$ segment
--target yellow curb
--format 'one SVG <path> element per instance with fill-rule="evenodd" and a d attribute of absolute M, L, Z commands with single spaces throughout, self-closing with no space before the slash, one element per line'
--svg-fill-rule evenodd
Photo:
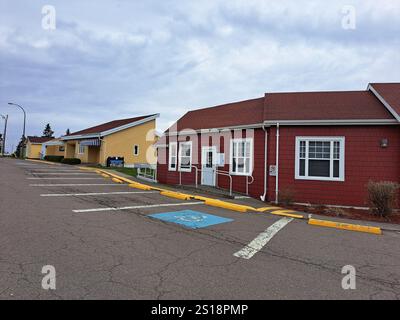
<path fill-rule="evenodd" d="M 52 165 L 60 165 L 60 163 L 57 163 L 48 161 L 40 160 L 30 159 L 26 159 L 24 160 L 34 162 L 47 164 Z"/>
<path fill-rule="evenodd" d="M 216 207 L 218 207 L 230 210 L 241 212 L 246 212 L 249 210 L 254 209 L 248 206 L 240 205 L 223 201 L 214 199 L 207 199 L 204 204 Z"/>
<path fill-rule="evenodd" d="M 302 215 L 296 214 L 295 211 L 291 210 L 278 210 L 270 212 L 270 214 L 275 215 L 289 217 L 299 219 L 304 219 L 304 216 Z"/>
<path fill-rule="evenodd" d="M 113 181 L 117 183 L 121 184 L 124 182 L 121 180 L 116 178 L 112 178 L 112 182 Z"/>
<path fill-rule="evenodd" d="M 311 225 L 324 227 L 333 228 L 352 231 L 368 233 L 379 235 L 383 234 L 381 228 L 377 227 L 373 227 L 360 225 L 349 224 L 345 223 L 341 223 L 330 221 L 313 219 L 309 219 L 308 224 Z"/>
<path fill-rule="evenodd" d="M 163 191 L 162 190 L 161 195 L 177 199 L 184 200 L 190 200 L 192 197 L 189 195 L 181 193 L 175 192 L 165 191 Z"/>
<path fill-rule="evenodd" d="M 104 174 L 100 174 L 105 178 L 109 178 L 110 176 L 106 174 L 102 173 Z"/>

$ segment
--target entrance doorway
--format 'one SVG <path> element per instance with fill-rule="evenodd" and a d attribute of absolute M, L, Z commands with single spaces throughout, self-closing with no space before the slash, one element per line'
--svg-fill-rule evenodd
<path fill-rule="evenodd" d="M 216 147 L 214 146 L 212 147 L 202 147 L 202 176 L 201 183 L 202 185 L 211 186 L 215 186 L 216 184 Z"/>

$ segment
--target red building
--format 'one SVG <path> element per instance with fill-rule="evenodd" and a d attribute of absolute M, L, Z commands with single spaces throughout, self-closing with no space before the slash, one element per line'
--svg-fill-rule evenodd
<path fill-rule="evenodd" d="M 280 194 L 292 193 L 296 203 L 367 207 L 366 184 L 370 181 L 400 181 L 400 83 L 370 84 L 365 91 L 285 93 L 268 93 L 262 98 L 191 111 L 186 114 L 167 130 L 159 143 L 157 177 L 160 183 L 189 185 L 200 184 L 229 189 L 268 201 L 278 201 Z"/>

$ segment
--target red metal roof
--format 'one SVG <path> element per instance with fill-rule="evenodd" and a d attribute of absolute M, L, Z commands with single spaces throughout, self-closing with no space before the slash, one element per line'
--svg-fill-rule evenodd
<path fill-rule="evenodd" d="M 399 116 L 400 114 L 400 83 L 374 83 L 370 85 L 378 92 L 378 93 L 392 108 Z"/>
<path fill-rule="evenodd" d="M 146 118 L 152 117 L 156 115 L 157 114 L 152 114 L 154 115 L 149 115 L 131 118 L 125 119 L 116 120 L 105 123 L 92 127 L 79 131 L 72 133 L 66 136 L 84 135 L 91 134 L 99 134 L 102 132 L 117 128 L 128 124 L 142 120 Z"/>
<path fill-rule="evenodd" d="M 368 91 L 344 91 L 342 92 L 314 92 L 292 93 L 276 93 L 266 94 L 264 117 L 265 121 L 284 120 L 374 120 L 393 119 L 393 117 L 374 95 Z"/>
<path fill-rule="evenodd" d="M 50 141 L 54 139 L 53 137 L 42 137 L 32 136 L 28 136 L 27 138 L 31 143 L 35 143 L 40 144 Z"/>
<path fill-rule="evenodd" d="M 254 99 L 233 103 L 202 109 L 190 111 L 177 121 L 177 130 L 180 131 L 186 129 L 194 129 L 192 130 L 205 129 L 220 128 L 245 125 L 258 124 L 263 123 L 264 98 Z"/>

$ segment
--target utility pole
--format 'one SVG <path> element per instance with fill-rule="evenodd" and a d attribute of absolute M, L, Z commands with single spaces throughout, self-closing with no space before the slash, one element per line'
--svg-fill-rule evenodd
<path fill-rule="evenodd" d="M 1 115 L 1 116 L 5 121 L 3 137 L 2 146 L 2 156 L 4 157 L 6 145 L 6 137 L 7 129 L 8 115 L 4 116 L 5 115 Z"/>

